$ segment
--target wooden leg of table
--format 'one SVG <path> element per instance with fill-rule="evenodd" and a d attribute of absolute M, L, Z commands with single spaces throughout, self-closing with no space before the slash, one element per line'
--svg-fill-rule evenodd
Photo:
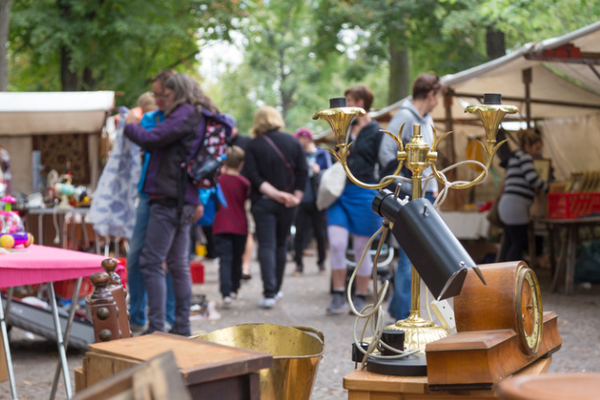
<path fill-rule="evenodd" d="M 558 291 L 559 282 L 563 269 L 567 270 L 566 269 L 567 258 L 568 242 L 568 229 L 567 231 L 566 238 L 561 243 L 559 255 L 558 264 L 555 271 L 552 284 L 552 291 Z"/>
<path fill-rule="evenodd" d="M 528 237 L 529 267 L 533 269 L 536 267 L 536 248 L 535 235 L 534 222 L 530 220 L 528 228 Z"/>
<path fill-rule="evenodd" d="M 549 224 L 547 225 L 548 233 L 548 245 L 550 262 L 551 270 L 551 276 L 554 276 L 556 269 L 556 258 L 555 260 L 556 254 L 555 248 L 556 238 L 556 233 L 553 225 Z"/>
<path fill-rule="evenodd" d="M 565 281 L 565 294 L 571 294 L 573 291 L 573 287 L 574 275 L 576 260 L 576 256 L 578 237 L 578 227 L 574 224 L 568 227 L 567 242 L 568 249 L 568 253 L 566 262 Z"/>

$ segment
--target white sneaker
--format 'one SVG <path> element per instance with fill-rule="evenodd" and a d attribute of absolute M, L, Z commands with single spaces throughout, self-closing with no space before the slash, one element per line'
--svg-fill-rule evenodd
<path fill-rule="evenodd" d="M 222 304 L 223 308 L 227 309 L 231 307 L 232 305 L 232 298 L 228 296 L 224 296 Z"/>
<path fill-rule="evenodd" d="M 264 298 L 259 301 L 258 306 L 261 308 L 269 309 L 273 308 L 276 304 L 276 302 L 277 302 L 275 298 Z"/>
<path fill-rule="evenodd" d="M 231 292 L 230 295 L 231 299 L 234 300 L 238 299 L 238 293 L 234 292 Z"/>
<path fill-rule="evenodd" d="M 280 291 L 275 295 L 274 299 L 277 301 L 278 301 L 282 300 L 284 295 L 282 291 Z"/>

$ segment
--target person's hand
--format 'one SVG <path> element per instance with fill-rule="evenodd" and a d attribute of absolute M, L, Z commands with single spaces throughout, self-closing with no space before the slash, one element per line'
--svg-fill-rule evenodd
<path fill-rule="evenodd" d="M 136 124 L 140 122 L 140 118 L 132 111 L 130 110 L 127 115 L 126 124 L 134 123 Z"/>
<path fill-rule="evenodd" d="M 204 211 L 204 207 L 201 203 L 200 205 L 197 205 L 194 215 L 194 223 L 195 223 L 203 217 Z"/>
<path fill-rule="evenodd" d="M 292 208 L 298 206 L 300 203 L 300 199 L 299 199 L 295 196 L 292 194 L 288 193 L 289 197 L 288 195 L 286 202 L 283 204 L 287 207 L 285 208 Z"/>
<path fill-rule="evenodd" d="M 319 173 L 321 169 L 319 165 L 317 163 L 313 163 L 315 164 L 312 164 L 312 170 L 314 174 L 318 174 Z"/>

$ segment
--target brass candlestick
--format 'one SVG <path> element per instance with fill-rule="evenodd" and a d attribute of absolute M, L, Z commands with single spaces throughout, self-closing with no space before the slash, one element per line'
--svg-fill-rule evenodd
<path fill-rule="evenodd" d="M 401 139 L 402 125 L 397 136 L 386 130 L 381 130 L 394 139 L 398 146 L 397 159 L 400 163 L 393 175 L 399 174 L 404 162 L 412 172 L 412 191 L 413 199 L 422 198 L 422 173 L 427 167 L 431 166 L 435 178 L 444 184 L 443 178 L 435 165 L 437 158 L 436 150 L 439 143 L 452 132 L 443 133 L 439 138 L 433 126 L 434 139 L 431 147 L 423 140 L 420 131 L 420 125 L 413 125 L 413 137 L 404 149 Z M 411 310 L 408 318 L 397 322 L 386 329 L 405 330 L 405 348 L 410 349 L 419 349 L 424 351 L 426 344 L 448 336 L 448 332 L 444 328 L 437 326 L 431 321 L 424 320 L 420 315 L 420 277 L 413 265 L 411 273 Z M 479 142 L 486 154 L 486 169 L 472 181 L 453 185 L 453 187 L 460 189 L 470 188 L 483 180 L 486 175 L 486 170 L 490 167 L 493 156 L 497 150 L 504 142 L 496 144 L 496 134 L 502 118 L 507 114 L 512 114 L 518 111 L 517 107 L 501 104 L 501 94 L 484 94 L 484 104 L 466 107 L 465 112 L 476 113 L 483 123 L 486 134 L 486 144 Z M 341 162 L 347 175 L 352 182 L 361 187 L 375 189 L 380 189 L 390 184 L 394 179 L 386 179 L 377 184 L 366 184 L 356 179 L 351 173 L 347 165 L 347 152 L 350 145 L 346 143 L 347 132 L 350 123 L 354 117 L 365 115 L 365 111 L 360 108 L 338 107 L 345 104 L 337 99 L 332 99 L 331 104 L 332 108 L 315 113 L 313 119 L 324 119 L 329 123 L 336 136 L 336 141 L 340 154 L 326 148 L 331 154 Z M 389 224 L 384 224 L 383 238 L 387 231 Z M 478 270 L 474 267 L 475 272 L 480 274 Z M 377 261 L 378 253 L 374 265 Z"/>

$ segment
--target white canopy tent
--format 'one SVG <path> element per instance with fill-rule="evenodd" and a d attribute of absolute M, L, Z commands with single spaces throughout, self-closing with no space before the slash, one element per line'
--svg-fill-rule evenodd
<path fill-rule="evenodd" d="M 32 192 L 32 137 L 36 135 L 73 134 L 77 133 L 89 135 L 87 143 L 89 158 L 91 185 L 97 182 L 99 174 L 98 167 L 98 157 L 99 137 L 105 124 L 108 113 L 114 108 L 114 91 L 98 91 L 96 92 L 0 92 L 0 143 L 9 151 L 11 158 L 14 191 L 28 193 Z"/>
<path fill-rule="evenodd" d="M 454 147 L 457 161 L 464 159 L 468 135 L 483 136 L 483 129 L 476 116 L 464 113 L 464 107 L 468 104 L 476 104 L 482 101 L 483 93 L 502 93 L 503 103 L 515 105 L 521 110 L 519 115 L 507 116 L 506 120 L 537 121 L 544 138 L 544 156 L 552 159 L 558 180 L 566 180 L 572 171 L 600 170 L 600 50 L 600 21 L 560 37 L 527 44 L 519 49 L 503 57 L 458 73 L 444 76 L 441 81 L 449 88 L 446 104 L 440 104 L 432 113 L 439 132 L 454 130 Z M 377 119 L 388 122 L 404 99 L 372 114 Z M 464 169 L 458 175 L 466 179 Z"/>

